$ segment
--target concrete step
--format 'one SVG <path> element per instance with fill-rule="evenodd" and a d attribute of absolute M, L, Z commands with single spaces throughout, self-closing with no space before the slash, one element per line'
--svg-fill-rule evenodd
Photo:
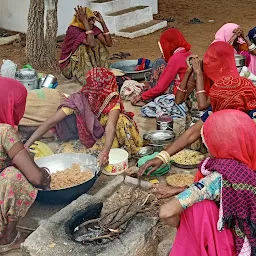
<path fill-rule="evenodd" d="M 156 14 L 158 11 L 158 1 L 154 0 L 95 0 L 88 2 L 87 6 L 93 10 L 96 10 L 103 14 L 116 12 L 121 10 L 126 9 L 133 7 L 140 6 L 149 6 L 152 8 L 153 12 L 153 14 Z"/>
<path fill-rule="evenodd" d="M 115 34 L 119 31 L 126 28 L 138 25 L 139 24 L 146 23 L 152 20 L 153 20 L 152 8 L 147 6 L 136 6 L 138 7 L 134 7 L 126 9 L 121 10 L 116 12 L 104 14 L 103 17 L 106 22 L 111 33 Z"/>
<path fill-rule="evenodd" d="M 164 21 L 153 20 L 146 23 L 141 24 L 123 29 L 117 32 L 116 35 L 119 36 L 127 38 L 134 38 L 152 33 L 165 27 L 167 27 L 167 23 L 168 22 Z"/>

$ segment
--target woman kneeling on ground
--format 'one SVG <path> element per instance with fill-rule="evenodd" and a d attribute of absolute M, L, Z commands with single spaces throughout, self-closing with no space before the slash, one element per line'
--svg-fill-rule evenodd
<path fill-rule="evenodd" d="M 16 230 L 17 223 L 21 218 L 25 216 L 28 210 L 35 200 L 37 195 L 37 188 L 43 189 L 49 187 L 50 181 L 50 177 L 49 173 L 46 169 L 38 167 L 24 148 L 15 129 L 24 114 L 27 94 L 27 90 L 22 84 L 15 80 L 8 78 L 0 78 L 0 100 L 1 104 L 0 113 L 0 210 L 0 254 L 15 249 L 19 248 L 21 243 L 25 241 L 25 237 Z"/>
<path fill-rule="evenodd" d="M 205 113 L 198 122 L 187 130 L 175 141 L 166 149 L 167 153 L 171 156 L 175 154 L 191 144 L 201 137 L 200 132 L 203 124 L 212 112 L 216 112 L 225 109 L 235 109 L 240 110 L 249 115 L 252 119 L 256 119 L 256 88 L 252 82 L 246 78 L 240 77 L 236 67 L 233 47 L 224 42 L 214 42 L 208 49 L 204 57 L 203 63 L 206 76 L 210 78 L 214 83 L 209 92 L 209 97 L 211 105 L 211 110 L 205 112 Z M 158 158 L 149 161 L 142 166 L 140 170 L 141 176 L 149 167 L 153 168 L 147 173 L 149 174 L 159 168 L 164 163 Z M 204 92 L 200 93 L 200 97 L 207 97 Z M 205 86 L 203 82 L 201 86 Z M 225 56 L 225 59 L 222 57 Z"/>
<path fill-rule="evenodd" d="M 174 28 L 170 28 L 163 33 L 160 38 L 160 43 L 159 43 L 164 59 L 157 60 L 153 66 L 150 85 L 152 88 L 144 92 L 140 95 L 134 97 L 131 101 L 133 105 L 143 105 L 143 102 L 146 102 L 166 93 L 172 92 L 175 94 L 185 74 L 187 69 L 187 65 L 186 60 L 191 54 L 190 50 L 191 46 L 186 40 L 182 34 L 179 30 Z"/>
<path fill-rule="evenodd" d="M 62 46 L 62 50 L 60 60 L 59 62 L 62 73 L 66 78 L 70 79 L 73 77 L 77 78 L 81 84 L 85 84 L 86 80 L 85 79 L 84 74 L 88 72 L 95 67 L 101 67 L 108 68 L 109 64 L 109 53 L 107 47 L 112 47 L 112 39 L 108 29 L 100 13 L 98 12 L 93 12 L 88 8 L 79 6 L 75 9 L 76 13 L 72 22 L 68 28 L 65 39 Z M 96 26 L 95 25 L 96 20 L 102 25 L 103 31 Z"/>
<path fill-rule="evenodd" d="M 67 98 L 56 113 L 39 127 L 26 143 L 26 147 L 30 147 L 35 141 L 40 139 L 49 129 L 56 127 L 57 135 L 65 141 L 74 140 L 79 139 L 85 147 L 85 152 L 96 153 L 100 153 L 100 165 L 107 165 L 109 152 L 111 148 L 116 148 L 123 147 L 131 155 L 137 153 L 144 144 L 133 118 L 133 113 L 129 113 L 125 112 L 123 104 L 119 96 L 116 79 L 113 73 L 107 69 L 101 68 L 94 68 L 86 75 L 86 82 L 80 92 L 73 94 Z"/>
<path fill-rule="evenodd" d="M 175 240 L 169 256 L 197 255 L 222 256 L 245 255 L 247 256 L 256 255 L 256 198 L 255 194 L 256 186 L 256 157 L 255 153 L 256 147 L 256 128 L 255 124 L 248 115 L 240 111 L 226 109 L 212 114 L 205 122 L 201 131 L 203 140 L 210 154 L 210 157 L 202 161 L 199 168 L 202 178 L 161 207 L 160 212 L 160 216 L 168 225 L 179 228 Z"/>

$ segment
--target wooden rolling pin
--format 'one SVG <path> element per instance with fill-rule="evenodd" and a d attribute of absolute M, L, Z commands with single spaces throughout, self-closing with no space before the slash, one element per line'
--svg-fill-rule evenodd
<path fill-rule="evenodd" d="M 153 185 L 153 184 L 147 181 L 142 180 L 128 176 L 125 176 L 124 183 L 127 184 L 133 185 L 136 186 L 140 186 L 142 188 L 147 189 L 151 189 Z"/>

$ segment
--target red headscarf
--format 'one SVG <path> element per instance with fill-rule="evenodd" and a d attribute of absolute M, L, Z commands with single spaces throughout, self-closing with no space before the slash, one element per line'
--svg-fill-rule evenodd
<path fill-rule="evenodd" d="M 247 165 L 251 170 L 256 170 L 256 126 L 253 120 L 246 114 L 242 112 L 237 110 L 226 109 L 216 112 L 209 116 L 204 124 L 202 131 L 202 136 L 204 139 L 205 143 L 213 157 L 217 158 L 230 159 L 234 159 Z"/>
<path fill-rule="evenodd" d="M 174 28 L 170 28 L 163 33 L 160 38 L 160 44 L 162 48 L 164 57 L 166 62 L 168 62 L 171 56 L 174 54 L 175 50 L 181 47 L 186 49 L 188 52 L 191 48 L 191 45 L 187 42 L 183 35 L 179 30 Z"/>
<path fill-rule="evenodd" d="M 214 83 L 209 92 L 210 100 L 213 112 L 224 109 L 235 109 L 243 111 L 247 111 L 256 109 L 256 88 L 251 81 L 243 77 L 240 77 L 236 67 L 233 48 L 232 46 L 225 42 L 214 42 L 208 49 L 204 57 L 204 71 L 207 77 L 211 79 Z"/>
<path fill-rule="evenodd" d="M 27 92 L 25 86 L 16 80 L 10 78 L 6 78 L 0 77 L 0 100 L 1 104 L 0 111 L 0 123 L 8 124 L 12 126 L 18 125 L 23 116 L 25 111 Z"/>
<path fill-rule="evenodd" d="M 117 84 L 116 79 L 113 73 L 105 68 L 97 67 L 90 70 L 87 74 L 86 79 L 86 83 L 82 88 L 81 92 L 88 96 L 88 100 L 92 111 L 98 118 L 101 113 L 107 114 L 117 103 L 120 103 L 122 113 L 123 109 L 123 105 L 118 92 L 118 88 Z"/>

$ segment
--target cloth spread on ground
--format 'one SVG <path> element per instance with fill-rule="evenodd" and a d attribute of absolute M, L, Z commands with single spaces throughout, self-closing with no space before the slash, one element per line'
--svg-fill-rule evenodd
<path fill-rule="evenodd" d="M 24 115 L 26 102 L 27 92 L 26 88 L 21 83 L 16 80 L 9 78 L 0 77 L 0 92 L 1 90 L 0 97 L 1 106 L 0 109 L 0 123 L 3 123 L 8 124 L 12 126 L 18 125 L 23 115 Z"/>
<path fill-rule="evenodd" d="M 162 114 L 167 114 L 173 118 L 186 118 L 187 108 L 185 103 L 179 104 L 179 105 L 175 103 L 175 95 L 171 94 L 167 94 L 169 95 L 163 95 L 158 97 L 153 101 L 142 107 L 141 110 L 142 116 L 154 118 Z"/>
<path fill-rule="evenodd" d="M 144 70 L 149 69 L 150 64 L 150 60 L 148 59 L 143 58 L 139 58 L 138 61 L 138 63 L 136 67 L 136 71 L 140 71 Z"/>
<path fill-rule="evenodd" d="M 145 85 L 142 83 L 138 83 L 137 81 L 131 80 L 126 80 L 125 82 L 124 80 L 123 86 L 121 88 L 120 95 L 123 100 L 127 100 L 127 101 L 131 100 L 131 98 L 137 95 L 140 95 L 143 90 L 143 89 Z"/>
<path fill-rule="evenodd" d="M 42 89 L 34 90 L 28 92 L 28 94 L 26 104 L 26 109 L 24 115 L 19 124 L 20 125 L 34 127 L 40 126 L 42 123 L 55 114 L 61 102 L 61 100 L 64 96 L 57 90 L 45 88 Z"/>

